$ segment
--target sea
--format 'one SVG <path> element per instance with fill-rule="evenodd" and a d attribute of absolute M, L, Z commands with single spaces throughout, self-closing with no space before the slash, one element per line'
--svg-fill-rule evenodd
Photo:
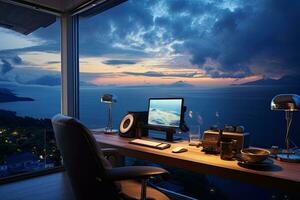
<path fill-rule="evenodd" d="M 238 86 L 216 87 L 193 87 L 141 86 L 113 87 L 91 87 L 85 86 L 80 88 L 80 119 L 88 128 L 98 128 L 106 126 L 108 118 L 108 108 L 107 104 L 101 103 L 100 97 L 104 94 L 113 94 L 117 96 L 117 102 L 112 105 L 113 126 L 117 129 L 123 116 L 129 111 L 146 111 L 148 108 L 148 99 L 151 97 L 184 97 L 184 105 L 188 107 L 185 116 L 186 125 L 199 125 L 202 132 L 214 125 L 221 127 L 225 125 L 244 126 L 246 131 L 251 134 L 251 146 L 270 147 L 273 145 L 280 146 L 284 145 L 285 129 L 286 125 L 284 112 L 270 110 L 270 104 L 273 97 L 278 94 L 287 93 L 291 93 L 300 94 L 300 87 L 272 86 Z M 0 109 L 14 111 L 20 116 L 28 116 L 38 118 L 50 118 L 61 111 L 61 88 L 54 86 L 20 85 L 9 83 L 0 83 L 0 88 L 8 88 L 18 96 L 23 97 L 31 97 L 35 101 L 22 101 L 16 102 L 0 103 Z M 290 135 L 295 144 L 300 144 L 300 113 L 294 112 Z"/>
<path fill-rule="evenodd" d="M 273 97 L 278 94 L 282 94 L 291 93 L 300 94 L 300 86 L 291 87 L 283 86 L 245 86 L 239 85 L 219 87 L 186 87 L 148 86 L 103 86 L 99 87 L 91 86 L 84 86 L 80 87 L 80 119 L 88 128 L 100 128 L 106 126 L 108 117 L 108 106 L 100 101 L 102 94 L 113 94 L 117 96 L 117 102 L 112 105 L 113 126 L 117 129 L 123 116 L 129 111 L 146 111 L 148 108 L 148 99 L 151 97 L 184 97 L 184 105 L 188 107 L 185 116 L 186 125 L 199 125 L 202 132 L 208 129 L 213 125 L 217 125 L 222 128 L 224 125 L 245 126 L 245 131 L 251 134 L 250 145 L 259 147 L 268 148 L 272 146 L 284 147 L 284 140 L 286 127 L 285 116 L 284 112 L 270 110 L 270 104 Z M 23 97 L 31 97 L 35 101 L 24 101 L 4 103 L 0 103 L 0 109 L 14 111 L 20 116 L 28 116 L 36 118 L 50 118 L 60 112 L 61 104 L 61 87 L 55 86 L 20 85 L 16 84 L 1 82 L 0 87 L 9 89 L 18 96 Z M 214 184 L 218 185 L 228 191 L 230 199 L 240 198 L 239 194 L 250 193 L 246 199 L 252 199 L 256 197 L 251 190 L 260 191 L 268 199 L 273 190 L 266 194 L 265 189 L 246 184 L 243 188 L 238 181 L 223 179 L 211 176 L 209 180 Z M 300 144 L 300 113 L 295 112 L 293 115 L 293 120 L 291 128 L 290 137 L 294 144 Z M 233 191 L 234 186 L 240 188 L 238 193 Z"/>

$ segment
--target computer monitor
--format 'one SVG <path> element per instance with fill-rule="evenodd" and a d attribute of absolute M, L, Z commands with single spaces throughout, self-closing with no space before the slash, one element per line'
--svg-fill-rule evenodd
<path fill-rule="evenodd" d="M 148 115 L 148 125 L 156 127 L 167 128 L 179 128 L 183 121 L 183 98 L 150 98 L 149 100 Z"/>

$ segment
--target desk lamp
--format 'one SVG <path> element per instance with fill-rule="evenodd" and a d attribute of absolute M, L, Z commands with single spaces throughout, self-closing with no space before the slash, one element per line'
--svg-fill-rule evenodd
<path fill-rule="evenodd" d="M 289 148 L 289 134 L 290 128 L 292 121 L 293 112 L 298 111 L 300 110 L 300 96 L 295 94 L 279 94 L 272 99 L 271 104 L 271 110 L 278 111 L 284 111 L 285 113 L 286 125 L 285 148 L 287 148 L 277 155 L 277 158 L 282 161 L 293 162 L 300 162 L 300 155 L 295 154 L 295 152 L 290 149 Z"/>
<path fill-rule="evenodd" d="M 103 94 L 105 95 L 101 96 L 101 101 L 102 103 L 106 103 L 108 106 L 108 120 L 107 125 L 104 130 L 105 133 L 117 133 L 118 131 L 119 130 L 113 129 L 112 122 L 112 104 L 117 102 L 117 98 L 116 95 L 110 94 Z"/>

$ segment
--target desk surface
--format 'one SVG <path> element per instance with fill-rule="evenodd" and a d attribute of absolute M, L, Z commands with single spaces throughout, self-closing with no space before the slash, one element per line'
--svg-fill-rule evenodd
<path fill-rule="evenodd" d="M 237 161 L 222 161 L 218 155 L 211 155 L 201 152 L 200 148 L 189 146 L 186 141 L 171 143 L 171 148 L 163 150 L 160 150 L 127 143 L 133 139 L 131 138 L 122 138 L 117 135 L 99 134 L 95 134 L 95 138 L 100 145 L 107 147 L 114 147 L 119 149 L 121 154 L 127 156 L 162 164 L 165 164 L 170 166 L 193 171 L 199 173 L 221 176 L 227 178 L 240 180 L 246 182 L 253 183 L 258 185 L 272 187 L 299 193 L 300 183 L 300 163 L 287 163 L 274 160 L 274 165 L 266 170 L 257 170 L 246 168 L 239 166 Z M 173 148 L 178 146 L 182 146 L 188 149 L 188 151 L 183 153 L 175 154 L 171 152 Z"/>

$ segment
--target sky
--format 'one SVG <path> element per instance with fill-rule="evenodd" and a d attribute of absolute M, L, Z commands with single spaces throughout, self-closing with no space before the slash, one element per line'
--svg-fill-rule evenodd
<path fill-rule="evenodd" d="M 79 45 L 80 49 L 80 79 L 82 83 L 101 85 L 142 85 L 183 83 L 197 85 L 226 85 L 251 81 L 263 78 L 279 78 L 283 76 L 300 74 L 300 39 L 300 1 L 271 0 L 130 0 L 124 3 L 93 17 L 81 18 L 79 27 L 80 31 Z M 26 36 L 0 27 L 0 80 L 28 84 L 55 85 L 59 84 L 60 78 L 60 30 L 58 21 L 46 28 L 42 28 Z"/>

